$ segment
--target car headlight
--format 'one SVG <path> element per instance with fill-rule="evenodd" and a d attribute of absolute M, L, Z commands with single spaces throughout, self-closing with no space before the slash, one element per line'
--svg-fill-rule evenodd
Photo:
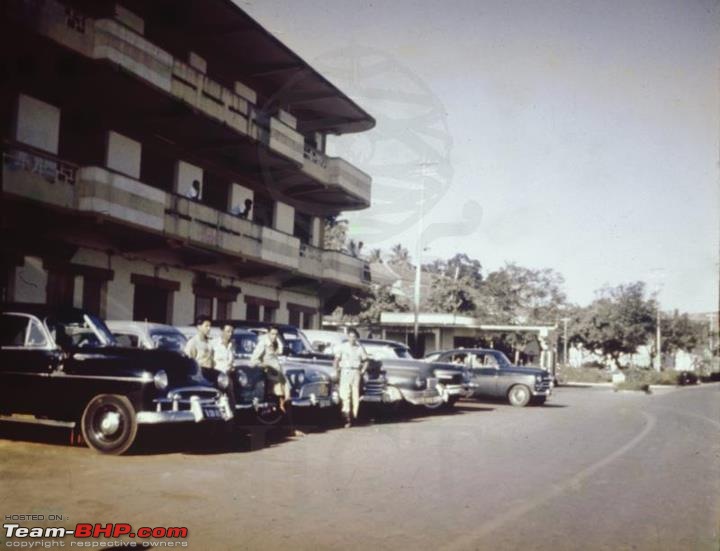
<path fill-rule="evenodd" d="M 226 389 L 229 385 L 229 378 L 226 372 L 223 372 L 218 373 L 218 374 L 216 382 L 217 382 L 217 386 L 222 389 Z"/>
<path fill-rule="evenodd" d="M 249 380 L 247 374 L 242 370 L 238 370 L 237 375 L 237 380 L 239 385 L 243 386 L 247 386 L 249 382 Z"/>
<path fill-rule="evenodd" d="M 415 385 L 418 389 L 422 388 L 425 384 L 425 380 L 422 377 L 418 376 L 415 380 Z"/>
<path fill-rule="evenodd" d="M 543 379 L 544 378 L 540 375 L 536 375 L 536 377 L 535 378 L 537 383 L 541 383 Z"/>
<path fill-rule="evenodd" d="M 169 383 L 167 373 L 163 370 L 158 370 L 153 377 L 153 381 L 157 389 L 162 390 L 166 389 Z"/>

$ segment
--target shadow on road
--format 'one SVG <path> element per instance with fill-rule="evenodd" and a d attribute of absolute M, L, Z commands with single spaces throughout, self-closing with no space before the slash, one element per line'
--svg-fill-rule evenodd
<path fill-rule="evenodd" d="M 243 453 L 280 445 L 302 437 L 293 435 L 292 430 L 286 423 L 275 426 L 260 425 L 252 419 L 237 419 L 235 425 L 209 424 L 197 425 L 187 424 L 167 426 L 142 426 L 138 432 L 137 441 L 126 455 L 139 456 L 175 454 L 204 455 Z M 443 407 L 436 409 L 405 405 L 394 407 L 364 404 L 356 421 L 356 426 L 385 425 L 403 423 L 420 423 L 442 416 L 458 416 L 493 411 L 494 408 L 470 402 L 461 402 L 452 407 Z M 30 442 L 60 446 L 85 445 L 68 428 L 39 425 L 3 420 L 0 424 L 0 439 Z M 294 428 L 306 434 L 316 434 L 342 428 L 343 422 L 337 411 L 296 410 L 294 414 Z"/>

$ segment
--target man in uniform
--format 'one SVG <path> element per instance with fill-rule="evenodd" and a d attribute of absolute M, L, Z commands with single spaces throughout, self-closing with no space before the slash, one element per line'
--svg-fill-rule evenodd
<path fill-rule="evenodd" d="M 348 340 L 337 347 L 334 363 L 335 369 L 339 371 L 339 393 L 342 404 L 342 412 L 345 419 L 345 427 L 350 428 L 352 420 L 357 418 L 359 408 L 360 392 L 360 381 L 367 368 L 368 357 L 363 347 L 358 341 L 358 332 L 352 328 L 347 331 Z"/>
<path fill-rule="evenodd" d="M 184 350 L 186 355 L 196 360 L 203 372 L 203 375 L 210 375 L 214 366 L 214 353 L 212 344 L 209 337 L 211 326 L 211 319 L 207 316 L 199 316 L 196 321 L 196 325 L 198 333 L 187 342 Z"/>

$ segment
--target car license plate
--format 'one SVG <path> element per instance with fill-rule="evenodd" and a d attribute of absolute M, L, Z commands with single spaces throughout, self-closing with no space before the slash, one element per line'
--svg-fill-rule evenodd
<path fill-rule="evenodd" d="M 221 416 L 220 411 L 216 408 L 208 407 L 204 407 L 203 410 L 203 416 L 209 419 L 213 419 L 220 418 Z"/>

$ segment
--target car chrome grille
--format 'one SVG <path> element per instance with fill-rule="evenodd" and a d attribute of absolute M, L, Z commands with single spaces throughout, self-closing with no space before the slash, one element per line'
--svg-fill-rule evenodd
<path fill-rule="evenodd" d="M 189 388 L 172 389 L 168 394 L 168 399 L 177 399 L 181 401 L 190 400 L 192 396 L 195 396 L 201 400 L 210 400 L 218 398 L 220 394 L 218 390 L 210 388 L 194 388 Z"/>
<path fill-rule="evenodd" d="M 363 394 L 369 396 L 381 396 L 384 394 L 386 387 L 386 381 L 383 376 L 379 378 L 371 379 L 366 380 L 364 384 L 363 390 Z"/>
<path fill-rule="evenodd" d="M 308 398 L 314 394 L 317 398 L 324 397 L 328 397 L 330 394 L 330 385 L 326 382 L 318 382 L 314 383 L 309 383 L 304 385 L 300 388 L 299 395 L 302 398 Z"/>
<path fill-rule="evenodd" d="M 436 378 L 428 378 L 427 381 L 427 389 L 430 390 L 435 390 L 437 387 L 438 383 L 438 379 Z"/>

